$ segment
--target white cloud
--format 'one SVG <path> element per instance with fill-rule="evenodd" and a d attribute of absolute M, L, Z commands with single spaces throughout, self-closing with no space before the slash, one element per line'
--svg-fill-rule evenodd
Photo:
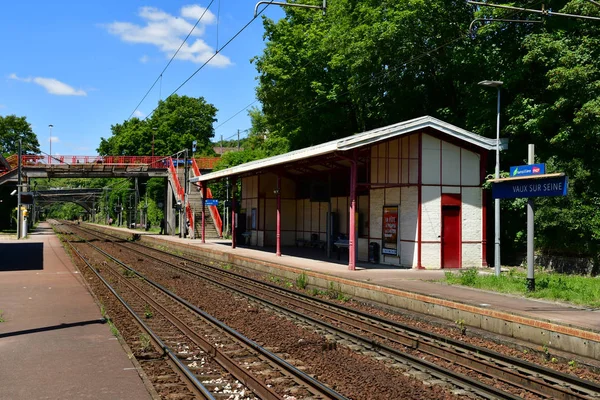
<path fill-rule="evenodd" d="M 149 57 L 147 55 L 143 55 L 140 59 L 140 62 L 145 64 L 146 63 L 149 61 Z"/>
<path fill-rule="evenodd" d="M 133 114 L 133 116 L 138 117 L 136 118 L 141 118 L 145 117 L 145 114 L 139 110 L 136 109 Z"/>
<path fill-rule="evenodd" d="M 216 22 L 216 18 L 214 14 L 209 10 L 205 10 L 207 9 L 198 5 L 189 5 L 182 7 L 181 12 L 181 16 L 185 18 L 189 18 L 194 20 L 198 20 L 202 16 L 202 23 L 211 24 Z M 201 15 L 204 13 L 204 16 Z"/>
<path fill-rule="evenodd" d="M 49 141 L 53 142 L 51 143 L 56 143 L 60 142 L 59 138 L 56 136 L 51 136 L 49 139 Z"/>
<path fill-rule="evenodd" d="M 216 17 L 212 12 L 198 5 L 189 5 L 181 8 L 180 17 L 174 16 L 154 7 L 141 7 L 138 15 L 144 20 L 144 26 L 128 22 L 115 22 L 105 25 L 109 33 L 117 36 L 126 42 L 140 44 L 150 44 L 155 46 L 169 58 L 175 53 L 200 16 L 206 10 L 205 14 L 177 55 L 176 59 L 191 61 L 195 63 L 204 63 L 215 54 L 215 49 L 200 38 L 204 33 L 206 25 L 216 22 Z M 228 57 L 218 54 L 211 60 L 210 64 L 221 68 L 232 64 Z"/>
<path fill-rule="evenodd" d="M 88 94 L 86 92 L 80 89 L 76 89 L 69 85 L 54 78 L 36 77 L 31 78 L 31 77 L 24 78 L 18 77 L 14 72 L 8 76 L 11 79 L 23 82 L 31 83 L 32 82 L 41 86 L 45 88 L 48 93 L 56 95 L 77 96 L 85 96 Z"/>
<path fill-rule="evenodd" d="M 0 104 L 0 109 L 5 108 L 6 108 L 6 106 L 2 104 Z"/>

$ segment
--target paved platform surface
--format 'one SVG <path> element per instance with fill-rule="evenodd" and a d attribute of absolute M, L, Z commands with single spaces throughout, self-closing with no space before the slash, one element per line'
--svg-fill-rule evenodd
<path fill-rule="evenodd" d="M 320 259 L 318 260 L 286 255 L 286 251 L 291 254 L 303 251 L 296 248 L 283 248 L 281 257 L 276 257 L 274 249 L 251 247 L 231 248 L 231 242 L 226 240 L 209 240 L 203 245 L 199 239 L 193 240 L 163 235 L 151 235 L 158 239 L 194 246 L 203 247 L 210 250 L 236 254 L 247 258 L 251 258 L 301 270 L 307 270 L 369 284 L 382 286 L 431 297 L 437 299 L 453 301 L 482 309 L 499 311 L 538 320 L 566 326 L 579 328 L 596 333 L 600 332 L 600 310 L 583 308 L 562 303 L 533 299 L 458 286 L 452 286 L 430 281 L 444 278 L 445 270 L 420 270 L 408 269 L 364 263 L 359 263 L 356 271 L 349 271 L 346 264 L 339 263 L 334 256 L 329 260 Z M 125 228 L 114 228 L 126 232 L 136 232 Z M 306 250 L 308 256 L 311 250 Z"/>
<path fill-rule="evenodd" d="M 26 239 L 20 241 L 0 237 L 0 307 L 5 321 L 0 323 L 0 399 L 152 399 L 136 369 L 119 343 L 102 319 L 98 307 L 82 282 L 81 278 L 48 224 L 40 224 L 40 228 Z"/>

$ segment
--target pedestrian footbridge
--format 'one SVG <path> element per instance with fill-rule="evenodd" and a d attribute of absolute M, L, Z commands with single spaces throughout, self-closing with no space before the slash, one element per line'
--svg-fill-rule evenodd
<path fill-rule="evenodd" d="M 93 156 L 33 155 L 21 155 L 21 176 L 26 186 L 30 178 L 143 178 L 161 177 L 168 179 L 170 191 L 175 198 L 176 203 L 185 204 L 185 218 L 189 222 L 192 234 L 196 233 L 195 224 L 202 212 L 202 199 L 198 197 L 199 188 L 192 186 L 184 181 L 184 170 L 185 160 L 167 156 Z M 18 180 L 18 170 L 19 158 L 17 154 L 4 159 L 0 154 L 0 185 L 10 183 L 15 184 Z M 188 165 L 190 172 L 190 177 L 198 176 L 202 173 L 211 171 L 220 158 L 216 157 L 189 158 Z M 217 236 L 222 236 L 222 222 L 216 206 L 207 206 L 206 210 L 210 214 Z M 207 190 L 207 198 L 212 198 L 211 190 Z M 184 189 L 187 183 L 188 190 Z M 168 226 L 173 224 L 167 221 Z"/>

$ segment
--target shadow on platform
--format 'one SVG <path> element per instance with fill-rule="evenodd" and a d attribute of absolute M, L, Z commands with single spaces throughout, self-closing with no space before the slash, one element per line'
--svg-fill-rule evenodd
<path fill-rule="evenodd" d="M 57 325 L 50 326 L 30 329 L 12 332 L 0 333 L 0 338 L 30 334 L 69 328 L 94 324 L 105 324 L 107 321 L 104 319 L 96 319 L 92 320 L 70 323 L 64 323 Z"/>
<path fill-rule="evenodd" d="M 53 235 L 54 233 L 53 229 L 50 227 L 43 226 L 39 226 L 30 232 L 28 234 L 32 236 L 38 236 Z"/>
<path fill-rule="evenodd" d="M 42 270 L 44 265 L 43 252 L 43 243 L 0 243 L 0 272 L 5 271 L 19 271 Z"/>

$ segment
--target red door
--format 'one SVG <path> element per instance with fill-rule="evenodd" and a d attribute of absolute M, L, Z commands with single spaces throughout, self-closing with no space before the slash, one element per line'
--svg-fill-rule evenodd
<path fill-rule="evenodd" d="M 442 206 L 442 268 L 460 268 L 460 246 L 461 242 L 460 231 L 460 207 L 454 206 Z"/>

